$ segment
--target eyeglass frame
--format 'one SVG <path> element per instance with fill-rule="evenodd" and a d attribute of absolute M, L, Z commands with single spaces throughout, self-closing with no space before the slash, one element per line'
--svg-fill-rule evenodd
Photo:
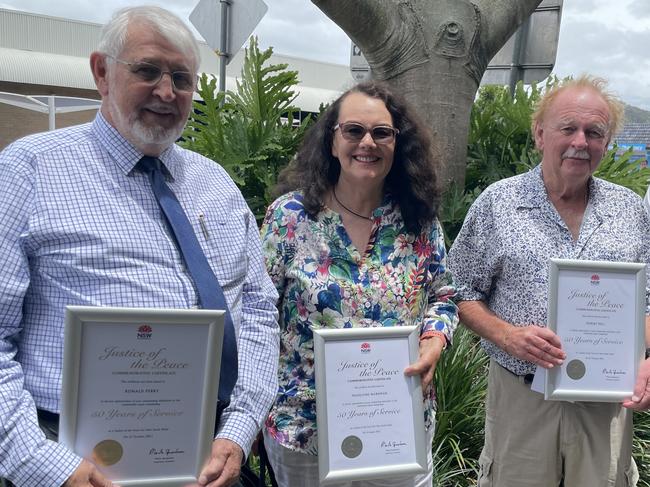
<path fill-rule="evenodd" d="M 164 70 L 158 65 L 144 61 L 135 61 L 131 62 L 123 60 L 109 54 L 105 54 L 106 57 L 111 59 L 116 62 L 131 67 L 137 65 L 142 65 L 154 67 L 160 71 L 160 75 L 156 81 L 147 81 L 141 78 L 133 71 L 129 70 L 130 73 L 140 78 L 140 81 L 152 87 L 153 87 L 159 84 L 165 74 L 169 74 L 174 91 L 185 93 L 191 93 L 195 91 L 198 76 L 194 75 L 191 89 L 187 90 L 178 88 L 174 80 L 174 74 L 179 73 L 185 73 L 191 76 L 193 75 L 190 71 L 182 70 L 169 71 Z"/>
<path fill-rule="evenodd" d="M 397 136 L 400 132 L 398 129 L 389 125 L 377 125 L 369 128 L 362 124 L 358 122 L 349 121 L 351 122 L 345 122 L 337 123 L 332 129 L 333 132 L 340 130 L 342 136 L 346 141 L 354 143 L 358 143 L 362 141 L 369 132 L 372 139 L 375 144 L 383 145 L 388 144 L 396 140 Z M 355 125 L 363 128 L 364 132 L 362 136 L 357 140 L 346 137 L 341 129 L 347 125 Z M 391 138 L 384 141 L 377 141 L 373 136 L 372 131 L 377 128 L 383 128 L 391 130 L 393 134 Z"/>

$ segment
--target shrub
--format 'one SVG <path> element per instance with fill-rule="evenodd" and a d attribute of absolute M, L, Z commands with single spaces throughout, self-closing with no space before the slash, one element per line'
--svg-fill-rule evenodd
<path fill-rule="evenodd" d="M 260 52 L 256 38 L 252 37 L 246 52 L 241 74 L 235 91 L 217 92 L 215 77 L 201 76 L 197 90 L 203 101 L 194 103 L 194 111 L 185 129 L 183 146 L 200 153 L 222 165 L 237 184 L 258 221 L 262 218 L 271 199 L 271 191 L 277 180 L 277 175 L 293 156 L 311 120 L 309 116 L 300 122 L 298 115 L 300 110 L 292 104 L 296 96 L 292 88 L 298 84 L 298 75 L 296 71 L 287 71 L 287 64 L 265 65 L 272 54 L 272 48 Z"/>
<path fill-rule="evenodd" d="M 434 485 L 441 487 L 460 487 L 475 485 L 478 471 L 478 459 L 483 444 L 484 428 L 484 407 L 487 385 L 487 367 L 489 360 L 487 356 L 480 348 L 478 338 L 464 327 L 460 327 L 455 333 L 453 345 L 444 352 L 437 368 L 435 381 L 438 404 L 438 411 L 436 415 L 436 429 L 433 443 L 434 453 Z"/>

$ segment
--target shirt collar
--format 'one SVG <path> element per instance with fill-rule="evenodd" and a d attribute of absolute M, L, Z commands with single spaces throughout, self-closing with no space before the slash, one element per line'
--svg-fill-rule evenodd
<path fill-rule="evenodd" d="M 591 177 L 589 181 L 589 205 L 591 206 L 595 216 L 602 220 L 609 217 L 612 217 L 618 213 L 618 208 L 612 198 L 613 194 L 605 189 L 606 182 L 597 178 Z"/>
<path fill-rule="evenodd" d="M 523 175 L 523 183 L 521 186 L 521 195 L 519 208 L 540 208 L 546 205 L 551 204 L 543 182 L 541 164 Z M 588 180 L 589 188 L 589 204 L 597 216 L 602 217 L 610 216 L 615 213 L 615 208 L 610 201 L 603 186 L 603 181 L 592 176 Z"/>
<path fill-rule="evenodd" d="M 92 130 L 104 148 L 125 175 L 131 173 L 138 162 L 144 155 L 118 132 L 116 128 L 109 123 L 99 110 L 92 124 Z M 172 180 L 176 179 L 181 176 L 182 167 L 181 163 L 182 159 L 177 146 L 174 144 L 164 150 L 158 158 L 162 161 L 165 171 L 170 175 Z"/>
<path fill-rule="evenodd" d="M 542 177 L 541 164 L 538 165 L 523 175 L 522 176 L 522 183 L 520 189 L 519 208 L 539 208 L 548 203 L 548 197 Z"/>

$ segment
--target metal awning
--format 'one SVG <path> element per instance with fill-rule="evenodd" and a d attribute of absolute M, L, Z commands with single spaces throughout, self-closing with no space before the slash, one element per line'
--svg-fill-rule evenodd
<path fill-rule="evenodd" d="M 95 90 L 96 88 L 91 72 L 88 58 L 83 58 L 58 54 L 6 48 L 0 48 L 0 58 L 2 62 L 0 66 L 0 81 L 24 84 L 66 87 L 88 90 Z"/>
<path fill-rule="evenodd" d="M 39 85 L 90 90 L 96 90 L 88 59 L 79 57 L 0 47 L 0 81 L 32 85 Z M 299 85 L 293 88 L 297 95 L 294 103 L 304 112 L 318 112 L 319 104 L 331 102 L 340 95 L 342 91 Z M 232 90 L 236 89 L 236 77 L 227 76 L 226 83 L 226 88 Z M 194 99 L 200 99 L 195 92 Z"/>
<path fill-rule="evenodd" d="M 0 103 L 8 104 L 14 106 L 30 110 L 48 114 L 49 122 L 49 130 L 54 130 L 56 127 L 55 119 L 57 113 L 66 113 L 90 110 L 97 110 L 101 105 L 101 101 L 87 98 L 59 96 L 55 95 L 26 95 L 4 92 L 0 92 Z"/>

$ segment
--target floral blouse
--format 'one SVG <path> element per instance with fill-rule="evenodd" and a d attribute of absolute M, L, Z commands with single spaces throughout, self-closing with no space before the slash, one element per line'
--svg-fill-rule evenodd
<path fill-rule="evenodd" d="M 263 249 L 268 271 L 279 293 L 281 340 L 278 396 L 266 422 L 267 431 L 277 442 L 290 449 L 311 454 L 317 452 L 313 336 L 312 329 L 335 328 L 420 325 L 421 331 L 438 330 L 443 332 L 449 341 L 458 322 L 457 309 L 451 299 L 455 293 L 451 276 L 446 267 L 446 254 L 442 230 L 438 222 L 418 235 L 407 233 L 398 207 L 392 204 L 389 195 L 373 213 L 373 226 L 368 244 L 363 255 L 355 248 L 343 225 L 339 214 L 325 207 L 315 218 L 308 215 L 302 204 L 302 193 L 294 192 L 280 197 L 269 207 L 262 228 Z M 430 427 L 433 421 L 434 395 L 431 387 L 425 394 L 426 427 Z"/>

